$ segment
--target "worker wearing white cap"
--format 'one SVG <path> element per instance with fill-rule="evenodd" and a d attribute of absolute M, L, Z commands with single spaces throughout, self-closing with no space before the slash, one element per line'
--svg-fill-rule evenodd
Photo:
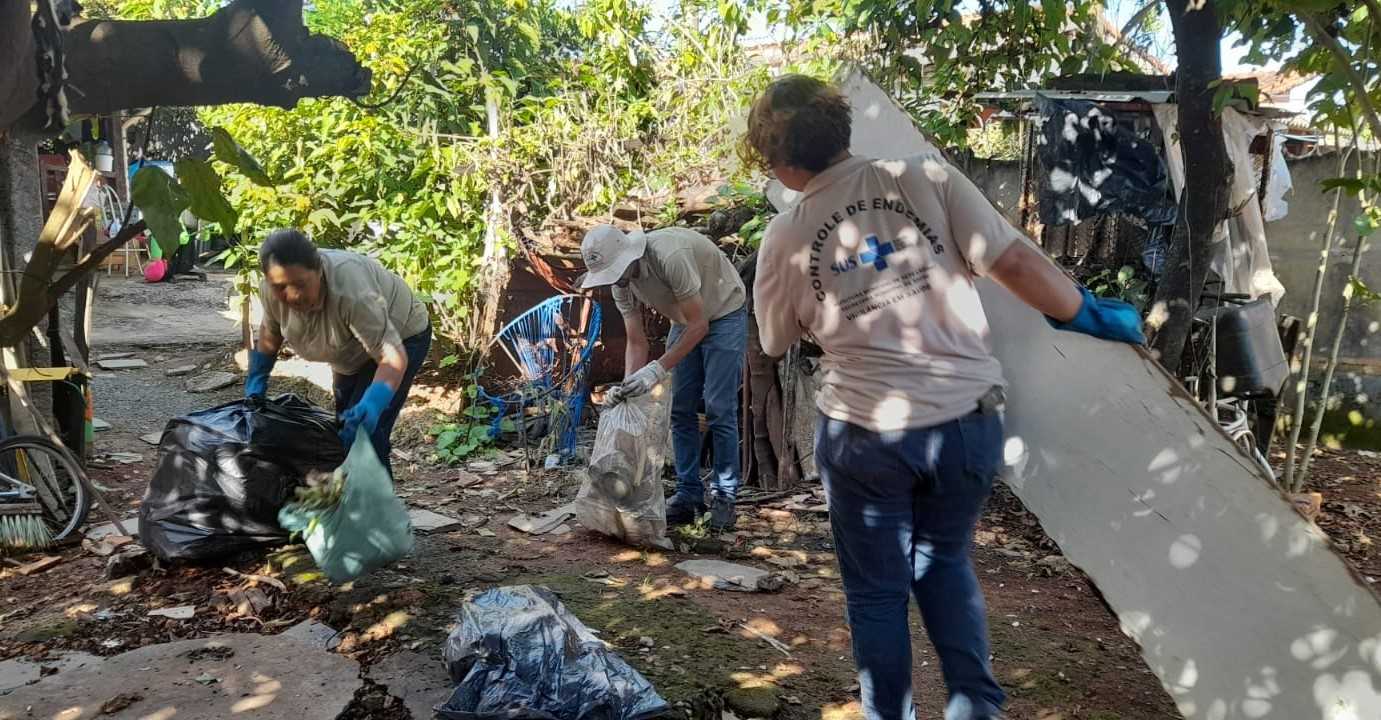
<path fill-rule="evenodd" d="M 741 475 L 737 414 L 741 374 L 746 345 L 746 289 L 728 257 L 706 236 L 683 227 L 627 234 L 608 224 L 590 229 L 582 243 L 582 255 L 588 270 L 582 288 L 610 286 L 626 327 L 625 381 L 611 392 L 611 404 L 646 393 L 671 374 L 673 394 L 671 421 L 678 487 L 676 495 L 667 503 L 667 518 L 670 525 L 690 523 L 708 510 L 712 528 L 729 529 L 735 524 L 734 503 Z M 664 355 L 650 362 L 643 313 L 647 307 L 670 319 L 672 326 Z M 707 496 L 700 474 L 700 434 L 698 412 L 702 401 L 712 440 L 714 477 Z"/>

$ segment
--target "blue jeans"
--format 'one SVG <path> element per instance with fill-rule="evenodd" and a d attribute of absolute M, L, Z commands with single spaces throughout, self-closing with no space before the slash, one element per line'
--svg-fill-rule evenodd
<path fill-rule="evenodd" d="M 698 416 L 702 399 L 712 440 L 714 471 L 712 492 L 731 501 L 736 497 L 741 475 L 740 442 L 738 426 L 739 392 L 747 340 L 747 312 L 741 308 L 709 323 L 708 333 L 673 370 L 673 395 L 671 421 L 678 495 L 697 504 L 704 502 L 705 488 L 700 475 L 701 437 Z M 674 324 L 668 336 L 668 347 L 674 345 L 685 330 L 684 326 Z"/>
<path fill-rule="evenodd" d="M 382 414 L 375 430 L 371 436 L 371 441 L 379 458 L 391 475 L 391 431 L 404 404 L 414 379 L 427 356 L 432 338 L 432 332 L 429 328 L 403 341 L 403 345 L 408 358 L 408 366 L 390 404 Z M 335 411 L 338 418 L 347 410 L 359 402 L 370 385 L 377 370 L 377 364 L 373 360 L 357 372 L 349 375 L 333 374 Z"/>
<path fill-rule="evenodd" d="M 970 558 L 972 534 L 999 467 L 1003 434 L 1000 414 L 975 412 L 965 417 L 929 428 L 879 433 L 823 416 L 817 426 L 815 451 L 818 467 L 826 489 L 865 715 L 870 720 L 913 720 L 911 639 L 908 624 L 909 597 L 915 595 L 925 627 L 938 656 L 950 698 L 944 720 L 974 720 L 996 716 L 1006 698 L 991 672 L 985 605 Z"/>

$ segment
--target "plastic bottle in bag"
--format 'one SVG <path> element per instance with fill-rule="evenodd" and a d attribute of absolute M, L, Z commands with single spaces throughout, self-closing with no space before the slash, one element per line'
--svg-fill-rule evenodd
<path fill-rule="evenodd" d="M 629 399 L 604 411 L 600 419 L 587 470 L 575 503 L 577 518 L 585 527 L 617 538 L 631 545 L 670 548 L 671 544 L 666 535 L 665 500 L 662 487 L 662 477 L 669 437 L 670 396 L 669 383 L 663 382 L 647 394 Z"/>

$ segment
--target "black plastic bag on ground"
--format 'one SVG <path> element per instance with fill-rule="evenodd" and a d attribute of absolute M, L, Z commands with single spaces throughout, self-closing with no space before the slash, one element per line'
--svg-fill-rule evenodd
<path fill-rule="evenodd" d="M 610 650 L 545 587 L 515 586 L 491 589 L 466 602 L 459 612 L 457 628 L 449 636 L 443 655 L 452 680 L 457 683 L 450 700 L 436 711 L 447 720 L 644 720 L 664 713 L 669 708 L 648 680 Z"/>
<path fill-rule="evenodd" d="M 340 442 L 335 415 L 293 394 L 265 400 L 247 398 L 171 420 L 162 435 L 158 464 L 139 510 L 140 542 L 161 559 L 200 560 L 230 555 L 247 549 L 285 543 L 289 534 L 278 523 L 278 513 L 310 470 L 331 471 L 344 461 L 345 454 Z"/>

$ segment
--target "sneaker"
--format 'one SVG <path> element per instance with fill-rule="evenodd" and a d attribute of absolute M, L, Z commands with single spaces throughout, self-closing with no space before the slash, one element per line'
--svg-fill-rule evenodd
<path fill-rule="evenodd" d="M 666 517 L 668 526 L 679 526 L 693 523 L 706 512 L 706 507 L 702 502 L 677 494 L 668 500 L 666 507 Z"/>
<path fill-rule="evenodd" d="M 712 530 L 719 532 L 732 530 L 736 524 L 736 512 L 734 500 L 716 496 L 711 501 L 709 510 L 710 514 L 710 525 Z"/>

